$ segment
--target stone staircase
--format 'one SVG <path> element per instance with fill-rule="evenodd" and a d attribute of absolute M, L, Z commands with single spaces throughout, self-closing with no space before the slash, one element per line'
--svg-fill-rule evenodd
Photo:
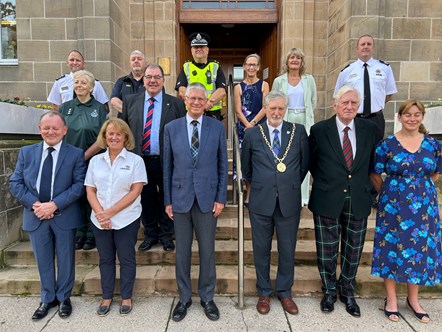
<path fill-rule="evenodd" d="M 226 206 L 218 221 L 216 243 L 217 280 L 216 293 L 222 295 L 233 295 L 238 293 L 238 206 L 231 204 Z M 134 288 L 134 295 L 177 295 L 177 289 L 175 275 L 175 252 L 164 252 L 160 244 L 146 252 L 136 252 L 137 264 L 137 276 Z M 40 286 L 38 274 L 31 246 L 25 237 L 23 241 L 13 244 L 3 252 L 3 260 L 6 266 L 0 270 L 0 294 L 23 295 L 40 294 Z M 306 208 L 302 208 L 295 258 L 296 264 L 293 294 L 298 295 L 320 294 L 321 290 L 321 284 L 316 264 L 316 249 L 312 213 Z M 78 250 L 76 254 L 76 277 L 73 295 L 101 295 L 98 253 L 95 249 L 90 251 Z M 375 221 L 375 214 L 373 210 L 368 222 L 368 229 L 360 266 L 358 272 L 356 293 L 360 296 L 367 297 L 385 297 L 382 281 L 370 275 L 370 266 L 371 262 Z M 253 263 L 253 258 L 250 223 L 247 209 L 245 209 L 244 246 L 244 291 L 246 295 L 256 295 L 256 281 Z M 198 266 L 199 261 L 197 248 L 199 244 L 195 241 L 193 247 L 192 266 L 192 280 L 194 292 L 197 288 Z M 437 296 L 442 297 L 442 286 L 436 287 L 421 287 L 422 296 Z M 278 254 L 276 248 L 276 239 L 273 244 L 271 274 L 273 280 L 276 274 Z M 397 294 L 405 296 L 406 292 L 405 285 L 399 285 Z M 232 184 L 230 179 L 229 186 L 229 200 L 232 196 Z M 141 228 L 138 235 L 139 242 L 143 237 L 143 233 Z M 117 293 L 119 293 L 119 280 L 117 280 Z M 117 279 L 120 273 L 117 268 Z"/>

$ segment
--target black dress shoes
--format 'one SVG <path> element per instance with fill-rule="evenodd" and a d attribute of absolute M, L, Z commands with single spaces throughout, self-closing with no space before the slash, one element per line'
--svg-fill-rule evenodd
<path fill-rule="evenodd" d="M 340 296 L 340 300 L 345 304 L 347 312 L 354 317 L 361 317 L 360 309 L 354 297 L 348 297 L 341 295 Z"/>
<path fill-rule="evenodd" d="M 40 303 L 40 305 L 34 313 L 32 317 L 32 320 L 39 320 L 48 315 L 49 309 L 56 307 L 59 303 L 60 302 L 56 299 L 49 303 Z"/>
<path fill-rule="evenodd" d="M 208 302 L 203 302 L 201 299 L 201 305 L 204 309 L 206 315 L 210 320 L 215 321 L 219 319 L 219 311 L 216 305 L 213 300 Z"/>
<path fill-rule="evenodd" d="M 59 313 L 58 313 L 61 318 L 66 318 L 70 316 L 72 312 L 72 307 L 71 303 L 70 298 L 68 298 L 60 302 L 59 309 Z"/>
<path fill-rule="evenodd" d="M 95 248 L 96 246 L 95 238 L 87 238 L 83 246 L 83 250 L 91 250 Z"/>
<path fill-rule="evenodd" d="M 163 243 L 163 247 L 164 251 L 173 251 L 175 248 L 174 242 L 170 239 L 164 239 L 162 240 L 161 241 L 162 245 Z"/>
<path fill-rule="evenodd" d="M 76 240 L 75 245 L 75 249 L 78 250 L 83 249 L 83 246 L 85 242 L 86 238 L 84 237 L 77 237 Z"/>
<path fill-rule="evenodd" d="M 191 299 L 189 302 L 185 303 L 183 303 L 179 301 L 175 307 L 172 314 L 172 319 L 176 322 L 178 322 L 185 318 L 185 317 L 187 313 L 187 309 L 191 306 L 192 302 Z"/>
<path fill-rule="evenodd" d="M 139 251 L 146 251 L 150 249 L 155 245 L 159 243 L 159 241 L 157 240 L 148 239 L 143 241 L 138 248 Z"/>
<path fill-rule="evenodd" d="M 334 304 L 337 300 L 337 297 L 329 294 L 324 294 L 324 295 L 320 303 L 320 307 L 322 312 L 329 313 L 333 311 L 334 309 Z"/>

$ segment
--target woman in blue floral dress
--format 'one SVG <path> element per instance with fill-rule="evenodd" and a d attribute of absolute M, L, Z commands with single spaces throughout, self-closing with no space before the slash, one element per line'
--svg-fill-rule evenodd
<path fill-rule="evenodd" d="M 375 151 L 373 172 L 371 178 L 376 189 L 380 194 L 376 222 L 372 268 L 372 275 L 383 278 L 387 294 L 384 307 L 385 314 L 391 321 L 399 321 L 399 315 L 396 294 L 396 283 L 407 283 L 407 304 L 421 322 L 425 323 L 429 322 L 429 316 L 420 305 L 418 299 L 418 286 L 434 286 L 442 281 L 441 232 L 438 199 L 434 182 L 438 177 L 442 167 L 442 143 L 428 135 L 422 123 L 425 112 L 424 106 L 418 100 L 407 100 L 401 105 L 397 116 L 402 125 L 402 129 L 379 143 Z M 384 182 L 381 176 L 382 172 L 387 174 Z"/>

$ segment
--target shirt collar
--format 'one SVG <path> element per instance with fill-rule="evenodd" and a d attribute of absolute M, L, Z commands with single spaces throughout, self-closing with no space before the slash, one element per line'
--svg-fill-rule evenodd
<path fill-rule="evenodd" d="M 124 159 L 127 159 L 127 152 L 126 148 L 123 147 L 123 148 L 115 159 L 115 160 L 121 157 Z M 110 162 L 109 149 L 108 147 L 105 152 L 101 154 L 102 158 L 106 159 L 105 160 Z"/>
<path fill-rule="evenodd" d="M 345 127 L 349 127 L 353 132 L 354 128 L 354 119 L 347 125 L 343 124 L 338 118 L 337 116 L 336 119 L 336 123 L 338 131 L 338 132 L 342 132 L 343 131 Z"/>
<path fill-rule="evenodd" d="M 372 56 L 366 63 L 367 63 L 369 67 L 373 65 L 373 62 L 374 60 Z M 360 59 L 357 60 L 357 61 L 360 67 L 363 67 L 365 63 L 366 62 L 364 62 Z"/>
<path fill-rule="evenodd" d="M 282 132 L 282 128 L 283 120 L 281 123 L 278 127 L 274 127 L 269 124 L 268 119 L 266 122 L 269 128 L 269 132 L 272 133 L 273 133 L 274 129 L 277 129 L 279 132 L 280 133 Z"/>
<path fill-rule="evenodd" d="M 202 124 L 203 116 L 202 114 L 198 119 L 194 119 L 191 117 L 186 113 L 186 122 L 189 126 L 193 120 L 199 121 L 197 122 L 201 125 Z"/>
<path fill-rule="evenodd" d="M 156 102 L 161 104 L 162 103 L 163 91 L 159 91 L 161 92 L 157 94 L 157 95 L 152 98 L 154 98 Z M 151 97 L 147 91 L 145 91 L 145 101 L 147 102 L 152 96 Z"/>
<path fill-rule="evenodd" d="M 61 145 L 63 141 L 60 141 L 59 143 L 54 146 L 51 146 L 58 152 L 59 152 L 61 148 Z M 48 147 L 50 147 L 44 140 L 43 142 L 43 151 L 46 151 Z"/>

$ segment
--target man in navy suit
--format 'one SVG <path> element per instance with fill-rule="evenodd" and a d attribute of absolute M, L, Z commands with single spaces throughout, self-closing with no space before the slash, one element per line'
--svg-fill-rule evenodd
<path fill-rule="evenodd" d="M 172 320 L 179 321 L 184 318 L 192 302 L 191 298 L 192 292 L 190 275 L 193 234 L 195 232 L 198 243 L 200 262 L 198 291 L 206 316 L 211 320 L 219 320 L 219 311 L 213 300 L 216 281 L 215 256 L 215 237 L 217 218 L 225 206 L 227 191 L 227 153 L 225 129 L 222 123 L 212 118 L 203 116 L 205 105 L 207 101 L 207 93 L 205 87 L 199 83 L 192 83 L 187 87 L 185 95 L 185 103 L 188 109 L 187 115 L 183 118 L 175 120 L 165 126 L 164 145 L 164 196 L 165 210 L 168 216 L 174 220 L 176 243 L 176 277 L 179 291 L 180 299 L 173 312 Z"/>
<path fill-rule="evenodd" d="M 287 97 L 282 91 L 272 91 L 264 99 L 264 106 L 266 113 L 267 121 L 261 125 L 247 129 L 242 147 L 241 158 L 243 177 L 251 183 L 249 206 L 252 234 L 253 251 L 257 280 L 257 287 L 259 298 L 256 308 L 260 314 L 267 314 L 270 310 L 270 297 L 273 292 L 270 277 L 270 264 L 272 239 L 275 229 L 278 243 L 278 269 L 275 285 L 275 290 L 284 310 L 291 314 L 298 314 L 298 307 L 292 299 L 291 290 L 294 280 L 294 261 L 297 233 L 300 220 L 301 200 L 301 184 L 308 171 L 309 159 L 308 139 L 304 126 L 283 121 L 287 108 Z"/>
<path fill-rule="evenodd" d="M 51 111 L 41 117 L 39 128 L 43 142 L 24 147 L 20 151 L 15 170 L 10 179 L 10 191 L 24 207 L 23 216 L 23 230 L 28 231 L 40 276 L 41 288 L 41 302 L 31 319 L 36 320 L 45 317 L 50 309 L 59 305 L 59 316 L 63 318 L 70 316 L 72 309 L 70 297 L 75 277 L 75 238 L 76 228 L 81 226 L 82 220 L 78 199 L 83 195 L 86 169 L 83 150 L 63 142 L 63 138 L 67 132 L 67 127 L 63 117 L 59 112 Z M 57 274 L 54 261 L 57 255 Z M 51 158 L 50 165 L 46 162 Z"/>
<path fill-rule="evenodd" d="M 148 184 L 144 186 L 141 196 L 142 212 L 142 221 L 144 228 L 144 241 L 139 245 L 138 251 L 146 251 L 161 242 L 165 251 L 171 251 L 176 248 L 172 240 L 174 225 L 164 211 L 163 175 L 162 168 L 163 133 L 165 124 L 186 114 L 185 106 L 182 100 L 165 93 L 163 88 L 165 79 L 163 69 L 157 64 L 152 63 L 147 66 L 144 77 L 145 92 L 129 95 L 124 98 L 122 112 L 117 116 L 127 122 L 135 138 L 135 147 L 133 152 L 140 155 L 144 160 L 148 179 Z M 149 110 L 153 97 L 153 113 L 149 120 Z M 151 134 L 145 138 L 148 142 L 142 140 L 147 131 Z M 151 126 L 145 129 L 147 123 L 151 122 Z"/>

